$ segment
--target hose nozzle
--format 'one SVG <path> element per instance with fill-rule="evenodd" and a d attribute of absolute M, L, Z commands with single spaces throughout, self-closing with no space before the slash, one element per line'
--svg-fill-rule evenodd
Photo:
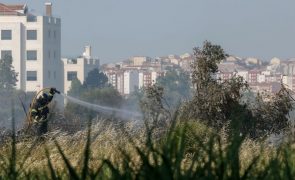
<path fill-rule="evenodd" d="M 54 91 L 59 94 L 60 94 L 60 91 L 56 90 Z"/>

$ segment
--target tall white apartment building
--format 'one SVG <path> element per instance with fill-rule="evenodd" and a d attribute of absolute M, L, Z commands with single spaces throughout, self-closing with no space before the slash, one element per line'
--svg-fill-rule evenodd
<path fill-rule="evenodd" d="M 124 74 L 124 81 L 123 79 L 124 85 L 124 89 L 123 93 L 124 95 L 128 95 L 135 91 L 137 88 L 138 90 L 139 84 L 139 75 L 138 71 L 125 71 Z"/>
<path fill-rule="evenodd" d="M 64 88 L 64 92 L 67 93 L 70 89 L 71 85 L 71 81 L 76 78 L 82 83 L 85 81 L 89 72 L 94 69 L 97 68 L 99 69 L 100 63 L 99 59 L 95 58 L 92 57 L 91 52 L 91 47 L 89 46 L 85 46 L 85 50 L 82 56 L 77 58 L 62 58 L 63 66 L 63 71 L 64 75 L 63 76 Z"/>
<path fill-rule="evenodd" d="M 26 91 L 37 91 L 45 87 L 55 87 L 61 91 L 63 91 L 62 79 L 61 52 L 61 19 L 52 16 L 52 3 L 45 3 L 46 11 L 46 15 L 40 15 L 36 16 L 29 13 L 27 5 L 10 5 L 0 4 L 0 48 L 1 58 L 7 56 L 11 56 L 13 60 L 12 64 L 15 70 L 18 74 L 16 88 Z"/>

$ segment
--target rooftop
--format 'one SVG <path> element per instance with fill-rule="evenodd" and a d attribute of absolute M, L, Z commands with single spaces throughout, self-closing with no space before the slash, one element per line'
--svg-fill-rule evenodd
<path fill-rule="evenodd" d="M 28 10 L 27 6 L 26 4 L 22 4 L 8 5 L 0 3 L 0 15 L 15 16 L 19 16 L 26 15 Z"/>

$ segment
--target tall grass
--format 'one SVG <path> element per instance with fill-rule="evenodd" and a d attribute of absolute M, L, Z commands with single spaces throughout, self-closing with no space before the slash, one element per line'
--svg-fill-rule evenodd
<path fill-rule="evenodd" d="M 286 143 L 277 148 L 271 147 L 260 141 L 255 142 L 240 136 L 227 137 L 195 121 L 183 123 L 177 122 L 169 127 L 156 127 L 151 130 L 143 125 L 128 123 L 111 123 L 103 121 L 97 124 L 89 125 L 85 131 L 79 131 L 73 135 L 69 135 L 62 132 L 53 132 L 47 135 L 43 141 L 30 140 L 18 142 L 14 130 L 10 139 L 0 147 L 0 176 L 4 179 L 18 179 L 22 178 L 31 179 L 295 179 L 295 149 L 294 145 Z"/>

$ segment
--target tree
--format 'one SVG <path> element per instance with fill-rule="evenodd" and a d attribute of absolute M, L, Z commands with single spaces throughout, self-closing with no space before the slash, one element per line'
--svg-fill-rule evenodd
<path fill-rule="evenodd" d="M 194 92 L 192 100 L 186 103 L 183 109 L 182 117 L 189 119 L 197 119 L 214 128 L 219 129 L 229 124 L 229 128 L 230 134 L 241 134 L 248 135 L 253 138 L 264 136 L 273 133 L 279 133 L 287 127 L 288 118 L 286 117 L 292 108 L 291 100 L 285 88 L 282 87 L 281 91 L 267 101 L 265 101 L 259 96 L 252 104 L 244 100 L 243 95 L 244 97 L 245 92 L 249 91 L 248 84 L 240 77 L 235 76 L 230 79 L 225 81 L 221 81 L 213 77 L 218 70 L 217 64 L 227 56 L 224 51 L 220 46 L 211 44 L 210 42 L 206 41 L 202 48 L 195 48 L 194 51 L 195 60 L 192 66 L 192 81 L 194 88 Z"/>
<path fill-rule="evenodd" d="M 237 81 L 235 80 L 226 82 L 223 84 L 218 83 L 216 79 L 214 79 L 214 75 L 218 70 L 217 64 L 226 57 L 224 51 L 220 46 L 211 44 L 210 42 L 206 41 L 202 48 L 194 48 L 194 52 L 195 60 L 192 66 L 192 82 L 195 89 L 192 101 L 187 105 L 190 106 L 186 109 L 190 110 L 186 114 L 191 118 L 198 118 L 206 122 L 211 126 L 220 127 L 224 125 L 225 121 L 227 121 L 230 115 L 226 110 L 234 104 L 239 104 L 240 90 L 243 85 L 241 81 Z M 231 85 L 238 83 L 237 84 L 238 91 L 232 91 Z"/>
<path fill-rule="evenodd" d="M 83 90 L 79 96 L 79 99 L 86 102 L 102 106 L 120 108 L 123 102 L 123 99 L 119 92 L 112 87 L 107 87 L 103 88 L 85 89 L 83 89 Z M 82 106 L 69 102 L 67 105 L 65 110 L 68 118 L 70 119 L 74 116 L 75 117 L 83 118 L 94 117 L 97 115 L 101 116 L 108 115 L 106 114 L 100 113 Z"/>
<path fill-rule="evenodd" d="M 76 78 L 71 81 L 71 85 L 70 90 L 69 89 L 68 95 L 76 97 L 78 97 L 82 94 L 84 90 L 83 86 L 80 81 Z"/>
<path fill-rule="evenodd" d="M 289 121 L 287 116 L 289 113 L 293 108 L 293 101 L 289 94 L 290 92 L 283 85 L 281 89 L 281 90 L 273 96 L 268 96 L 266 101 L 263 100 L 263 97 L 258 94 L 255 104 L 251 107 L 253 113 L 256 119 L 255 123 L 255 127 L 258 129 L 254 132 L 253 132 L 255 136 L 260 136 L 265 134 L 265 132 L 278 134 L 279 133 L 280 133 L 288 127 L 288 121 Z"/>
<path fill-rule="evenodd" d="M 106 75 L 102 72 L 98 72 L 100 71 L 96 68 L 94 69 L 88 73 L 88 76 L 87 76 L 85 81 L 84 84 L 87 88 L 102 88 L 107 86 L 108 79 Z"/>
<path fill-rule="evenodd" d="M 12 65 L 12 57 L 10 56 L 6 56 L 2 59 L 0 59 L 0 89 L 3 90 L 9 91 L 14 89 L 16 85 L 17 79 L 17 74 L 14 69 Z"/>
<path fill-rule="evenodd" d="M 140 89 L 136 89 L 128 96 L 127 97 L 124 104 L 124 108 L 134 112 L 139 112 L 141 110 L 139 106 L 140 101 L 141 99 L 144 95 L 144 89 L 142 88 Z"/>
<path fill-rule="evenodd" d="M 164 107 L 163 102 L 163 97 L 164 91 L 163 87 L 159 86 L 157 84 L 150 86 L 144 88 L 144 94 L 142 98 L 140 100 L 140 106 L 143 116 L 146 125 L 151 126 L 150 128 L 164 125 L 165 124 L 171 120 L 170 112 Z"/>
<path fill-rule="evenodd" d="M 191 95 L 191 85 L 189 75 L 182 71 L 170 70 L 164 75 L 166 76 L 162 76 L 157 79 L 157 84 L 162 87 L 164 88 L 164 98 L 167 102 L 168 105 L 172 108 L 176 108 L 179 104 L 179 103 L 189 99 Z"/>

